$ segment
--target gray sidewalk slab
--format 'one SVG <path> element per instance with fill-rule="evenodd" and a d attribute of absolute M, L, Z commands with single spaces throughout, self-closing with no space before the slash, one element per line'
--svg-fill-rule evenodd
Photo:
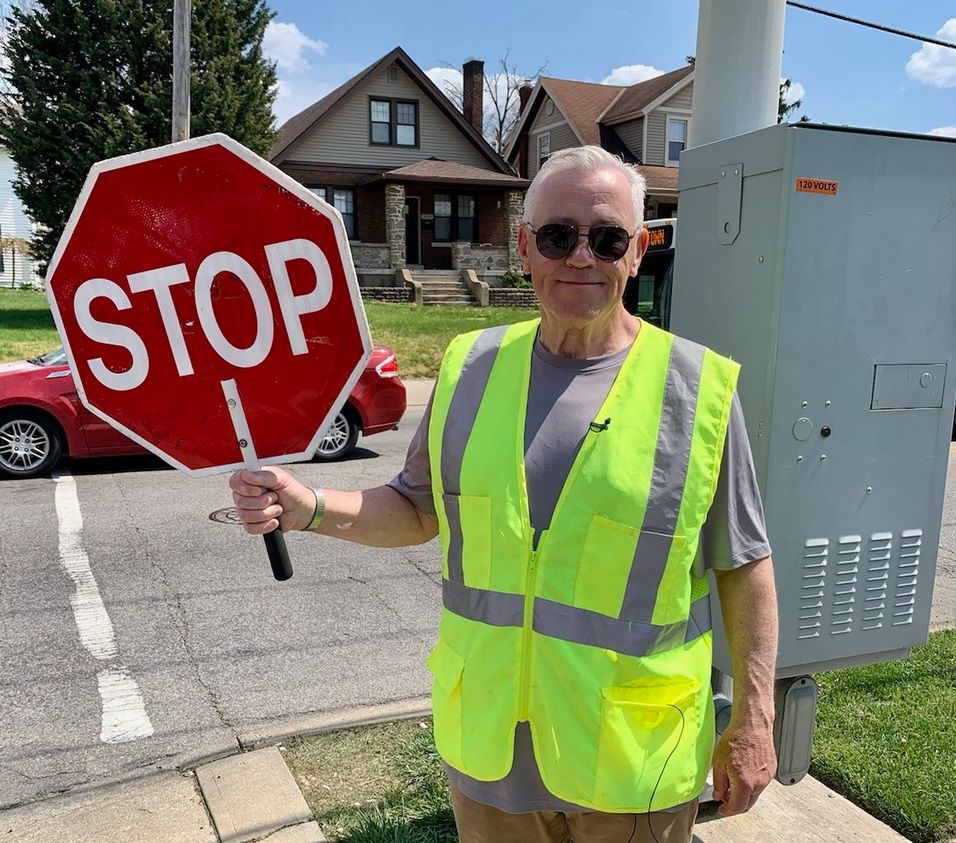
<path fill-rule="evenodd" d="M 904 843 L 906 838 L 813 778 L 808 776 L 795 785 L 785 787 L 774 780 L 746 814 L 726 818 L 702 810 L 694 830 L 694 843 L 765 843 L 769 841 L 785 841 L 795 843 Z"/>
<path fill-rule="evenodd" d="M 212 762 L 196 769 L 196 775 L 205 801 L 222 843 L 241 843 L 260 839 L 271 833 L 296 825 L 312 821 L 313 817 L 279 750 L 273 746 Z M 289 842 L 298 839 L 290 836 Z"/>
<path fill-rule="evenodd" d="M 426 406 L 433 389 L 435 383 L 434 379 L 403 379 L 402 380 L 406 388 L 406 399 L 408 407 L 422 407 Z"/>
<path fill-rule="evenodd" d="M 95 787 L 4 811 L 0 816 L 0 840 L 21 843 L 50 843 L 55 840 L 73 843 L 103 843 L 108 840 L 126 843 L 216 843 L 217 839 L 193 777 L 174 772 L 146 776 L 130 782 Z"/>

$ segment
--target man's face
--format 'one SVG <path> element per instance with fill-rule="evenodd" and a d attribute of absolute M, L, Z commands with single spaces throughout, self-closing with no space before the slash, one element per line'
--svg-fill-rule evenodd
<path fill-rule="evenodd" d="M 647 243 L 646 231 L 642 229 L 630 242 L 624 256 L 613 263 L 596 258 L 591 251 L 586 236 L 580 237 L 572 251 L 565 258 L 549 259 L 538 251 L 534 234 L 527 225 L 522 225 L 517 236 L 523 272 L 531 274 L 533 286 L 543 313 L 565 328 L 581 328 L 623 307 L 621 300 L 628 278 L 636 274 Z M 549 223 L 575 224 L 583 234 L 593 227 L 604 225 L 620 226 L 632 234 L 637 227 L 630 184 L 625 175 L 615 168 L 599 169 L 568 169 L 551 176 L 543 187 L 530 225 L 536 230 Z"/>

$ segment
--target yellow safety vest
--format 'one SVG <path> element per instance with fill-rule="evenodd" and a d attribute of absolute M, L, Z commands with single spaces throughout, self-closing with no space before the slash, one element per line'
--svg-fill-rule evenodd
<path fill-rule="evenodd" d="M 550 525 L 533 549 L 524 461 L 524 429 L 532 350 L 539 320 L 457 336 L 444 356 L 434 396 L 428 437 L 432 480 L 443 554 L 443 605 L 438 643 L 427 660 L 433 675 L 434 732 L 438 752 L 451 766 L 476 779 L 493 782 L 507 776 L 513 763 L 513 735 L 517 721 L 529 721 L 536 760 L 545 786 L 559 798 L 602 812 L 638 812 L 665 809 L 697 796 L 709 769 L 714 739 L 708 582 L 691 575 L 701 529 L 714 497 L 738 365 L 708 349 L 644 323 L 576 457 L 556 505 Z"/>

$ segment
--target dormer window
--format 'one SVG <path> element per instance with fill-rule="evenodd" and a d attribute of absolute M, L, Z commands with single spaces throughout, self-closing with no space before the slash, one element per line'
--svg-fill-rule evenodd
<path fill-rule="evenodd" d="M 370 126 L 369 135 L 371 144 L 410 147 L 419 146 L 418 111 L 418 101 L 389 99 L 376 97 L 369 100 L 370 114 Z"/>

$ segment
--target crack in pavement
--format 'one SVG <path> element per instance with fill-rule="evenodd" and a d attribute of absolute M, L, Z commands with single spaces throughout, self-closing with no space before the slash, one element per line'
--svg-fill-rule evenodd
<path fill-rule="evenodd" d="M 219 697 L 203 678 L 199 662 L 189 641 L 189 627 L 181 593 L 171 585 L 167 568 L 151 552 L 149 542 L 134 519 L 129 519 L 140 548 L 140 552 L 152 569 L 159 575 L 165 604 L 171 611 L 174 629 L 196 680 L 204 693 L 219 723 L 233 732 L 234 737 L 238 744 L 238 729 L 228 718 Z M 124 506 L 131 507 L 120 483 L 113 481 Z"/>
<path fill-rule="evenodd" d="M 435 585 L 441 587 L 441 576 L 440 572 L 432 572 L 425 569 L 418 561 L 414 559 L 408 554 L 402 554 L 406 561 L 410 564 L 420 573 Z"/>

